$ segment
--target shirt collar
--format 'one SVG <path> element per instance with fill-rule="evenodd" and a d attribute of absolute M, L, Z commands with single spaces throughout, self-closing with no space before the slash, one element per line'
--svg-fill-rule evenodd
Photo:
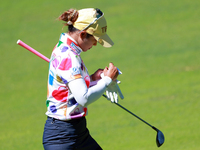
<path fill-rule="evenodd" d="M 63 43 L 67 44 L 76 54 L 80 55 L 80 54 L 82 51 L 82 49 L 80 48 L 75 40 L 67 34 L 66 33 L 62 33 L 60 37 L 60 41 Z"/>

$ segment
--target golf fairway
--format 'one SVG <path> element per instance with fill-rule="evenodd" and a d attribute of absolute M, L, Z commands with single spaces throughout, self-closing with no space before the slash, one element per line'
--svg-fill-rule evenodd
<path fill-rule="evenodd" d="M 125 98 L 118 102 L 132 112 L 136 114 L 162 131 L 165 136 L 165 143 L 158 149 L 167 150 L 199 150 L 200 133 L 199 126 L 200 86 L 200 46 L 199 42 L 200 36 L 200 21 L 199 17 L 200 11 L 200 0 L 167 1 L 153 0 L 132 1 L 126 0 L 101 1 L 81 0 L 73 1 L 59 0 L 61 1 L 45 0 L 41 1 L 37 0 L 33 1 L 20 0 L 16 1 L 7 0 L 1 2 L 0 11 L 1 18 L 0 33 L 0 51 L 1 61 L 0 82 L 1 86 L 0 95 L 1 116 L 0 129 L 1 134 L 0 139 L 1 144 L 0 149 L 5 150 L 43 150 L 42 137 L 44 125 L 46 118 L 45 114 L 46 110 L 45 102 L 47 93 L 48 64 L 43 60 L 16 44 L 16 40 L 20 39 L 44 55 L 49 58 L 54 47 L 58 40 L 61 33 L 67 30 L 57 18 L 62 12 L 70 8 L 74 8 L 78 9 L 91 7 L 99 8 L 104 12 L 108 27 L 107 32 L 110 37 L 115 43 L 113 47 L 108 49 L 98 45 L 87 52 L 81 54 L 83 60 L 91 74 L 99 68 L 103 68 L 112 62 L 124 73 L 117 79 L 121 81 L 120 88 Z M 156 134 L 152 129 L 134 117 L 102 97 L 96 102 L 88 106 L 89 114 L 87 118 L 88 127 L 92 136 L 101 145 L 104 150 L 158 150 L 155 142 Z"/>

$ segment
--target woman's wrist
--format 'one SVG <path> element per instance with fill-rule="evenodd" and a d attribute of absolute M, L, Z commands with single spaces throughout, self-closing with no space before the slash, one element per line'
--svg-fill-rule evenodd
<path fill-rule="evenodd" d="M 104 79 L 104 83 L 105 82 L 107 86 L 112 82 L 112 79 L 110 77 L 106 76 L 104 76 L 104 73 L 100 73 L 102 74 L 100 75 L 102 79 L 103 81 Z"/>

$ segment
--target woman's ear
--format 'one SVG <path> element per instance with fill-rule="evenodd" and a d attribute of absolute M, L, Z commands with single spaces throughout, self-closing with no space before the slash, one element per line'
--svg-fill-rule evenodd
<path fill-rule="evenodd" d="M 87 32 L 85 31 L 81 31 L 80 36 L 80 37 L 83 41 L 87 36 Z"/>

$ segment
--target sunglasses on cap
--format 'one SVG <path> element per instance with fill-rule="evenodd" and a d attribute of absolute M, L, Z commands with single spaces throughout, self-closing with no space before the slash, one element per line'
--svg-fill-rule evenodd
<path fill-rule="evenodd" d="M 95 9 L 97 14 L 96 17 L 90 24 L 80 31 L 80 32 L 85 30 L 90 26 L 93 24 L 103 16 L 105 14 L 99 9 L 97 8 Z"/>

